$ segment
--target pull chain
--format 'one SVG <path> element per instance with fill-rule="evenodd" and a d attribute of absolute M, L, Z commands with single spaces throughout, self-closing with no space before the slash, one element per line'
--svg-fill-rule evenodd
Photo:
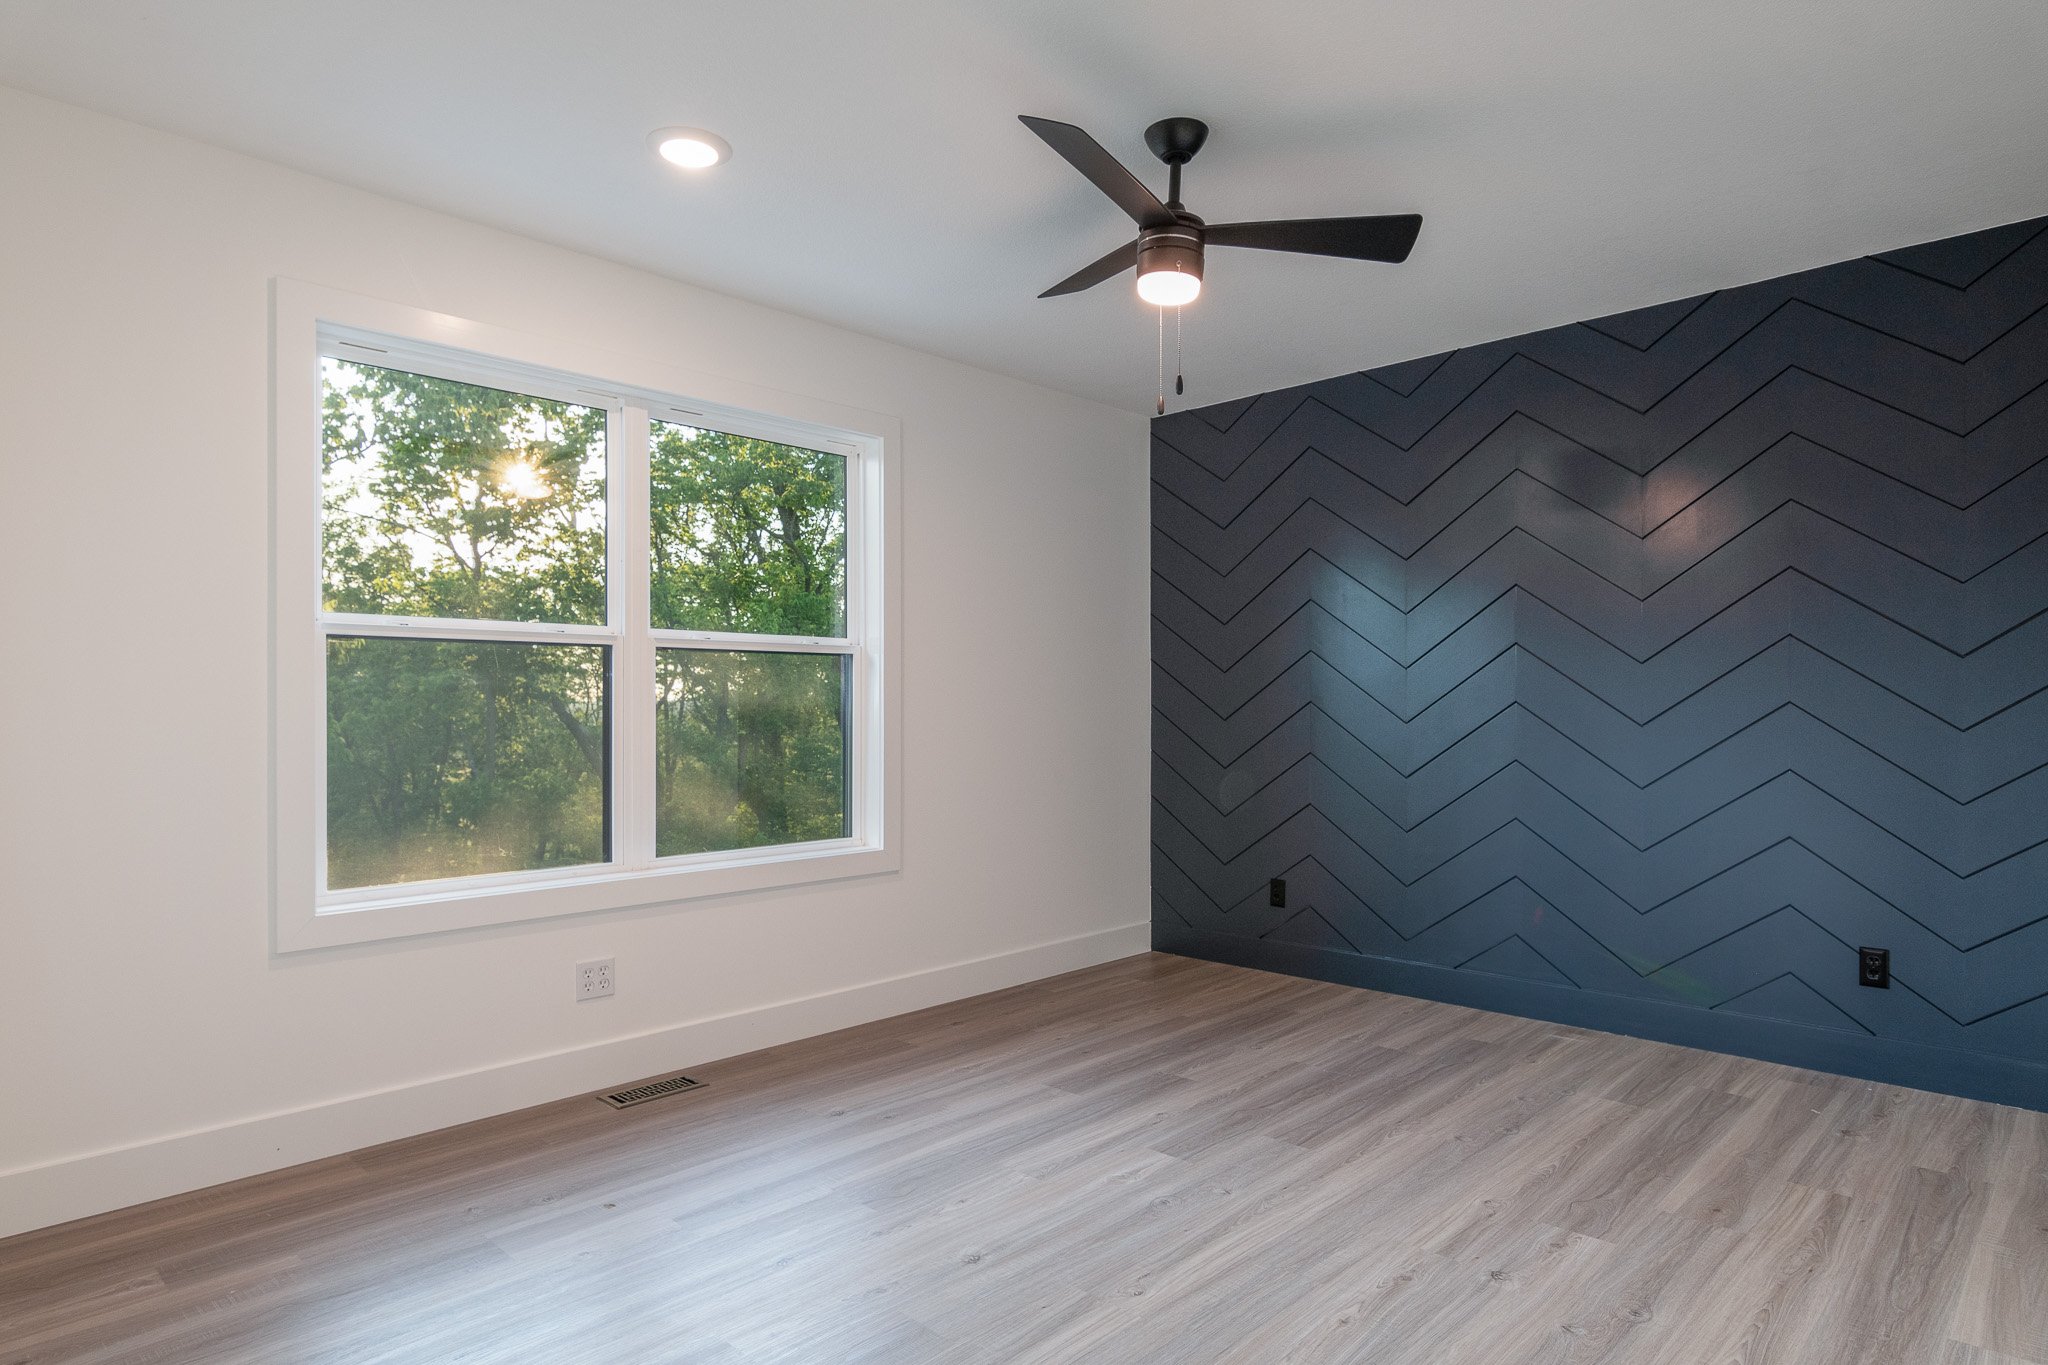
<path fill-rule="evenodd" d="M 1163 416 L 1165 412 L 1164 387 L 1163 339 L 1164 307 L 1159 309 L 1158 378 L 1157 414 Z"/>
<path fill-rule="evenodd" d="M 1182 359 L 1182 308 L 1176 305 L 1176 379 L 1175 392 L 1177 396 L 1184 394 L 1184 381 Z"/>

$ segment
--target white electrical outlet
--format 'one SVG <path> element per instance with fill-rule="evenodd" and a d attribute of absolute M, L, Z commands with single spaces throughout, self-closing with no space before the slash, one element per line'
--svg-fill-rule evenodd
<path fill-rule="evenodd" d="M 614 959 L 603 959 L 576 964 L 575 998 L 579 1001 L 612 996 L 615 990 L 614 977 Z"/>

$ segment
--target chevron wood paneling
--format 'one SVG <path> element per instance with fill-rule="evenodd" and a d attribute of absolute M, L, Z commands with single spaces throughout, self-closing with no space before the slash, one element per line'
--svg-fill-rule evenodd
<path fill-rule="evenodd" d="M 1160 947 L 2048 1108 L 2048 218 L 1159 419 L 1153 424 L 1154 920 Z M 1856 985 L 1858 944 L 1892 949 L 1893 989 Z M 1288 879 L 1287 907 L 1267 905 L 1272 877 Z"/>

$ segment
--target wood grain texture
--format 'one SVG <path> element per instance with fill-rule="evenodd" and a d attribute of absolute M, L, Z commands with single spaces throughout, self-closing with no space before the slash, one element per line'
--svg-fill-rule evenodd
<path fill-rule="evenodd" d="M 364 1362 L 861 1362 L 943 1365 L 1026 1362 L 1552 1363 L 2048 1364 L 2048 1116 L 1407 998 L 1153 954 L 696 1069 L 705 1089 L 620 1113 L 585 1096 L 0 1242 L 0 1362 Z"/>

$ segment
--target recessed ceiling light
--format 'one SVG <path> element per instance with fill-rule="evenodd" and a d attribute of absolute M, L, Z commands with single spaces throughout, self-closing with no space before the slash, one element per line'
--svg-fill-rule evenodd
<path fill-rule="evenodd" d="M 731 157 L 731 145 L 715 134 L 702 129 L 686 127 L 670 127 L 656 130 L 650 137 L 650 144 L 658 155 L 671 164 L 688 169 L 699 170 L 718 165 Z"/>

